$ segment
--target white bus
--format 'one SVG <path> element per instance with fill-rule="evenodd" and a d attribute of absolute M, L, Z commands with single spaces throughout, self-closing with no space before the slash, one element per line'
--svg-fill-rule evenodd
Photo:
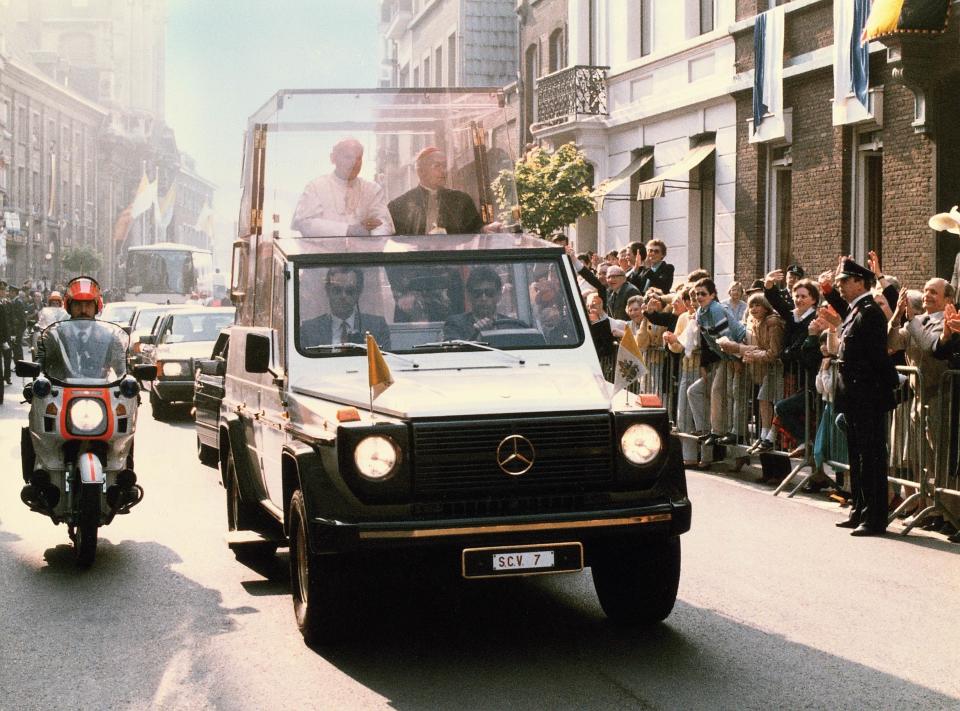
<path fill-rule="evenodd" d="M 201 300 L 209 298 L 213 292 L 213 268 L 211 251 L 189 245 L 166 242 L 149 245 L 128 247 L 125 275 L 125 299 L 163 304 L 184 303 L 194 294 Z"/>

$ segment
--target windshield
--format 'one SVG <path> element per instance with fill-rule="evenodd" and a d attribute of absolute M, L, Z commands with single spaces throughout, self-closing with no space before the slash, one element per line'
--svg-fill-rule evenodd
<path fill-rule="evenodd" d="M 122 328 L 110 322 L 88 319 L 73 319 L 54 323 L 41 334 L 40 358 L 44 373 L 52 380 L 66 384 L 93 385 L 111 384 L 121 379 L 126 373 L 126 351 L 129 337 Z"/>
<path fill-rule="evenodd" d="M 215 341 L 221 330 L 234 322 L 234 312 L 197 313 L 177 314 L 168 320 L 159 339 L 159 343 L 170 343 Z"/>
<path fill-rule="evenodd" d="M 453 340 L 477 341 L 500 349 L 575 347 L 584 339 L 568 294 L 559 275 L 560 263 L 556 258 L 533 258 L 506 262 L 467 260 L 461 261 L 447 262 L 422 262 L 369 266 L 346 265 L 301 267 L 297 272 L 297 348 L 303 354 L 315 357 L 356 356 L 356 349 L 330 348 L 342 343 L 364 343 L 366 331 L 372 334 L 382 350 L 397 352 L 441 350 L 439 342 Z"/>
<path fill-rule="evenodd" d="M 517 152 L 515 130 L 510 130 L 501 93 L 496 90 L 430 90 L 423 91 L 329 92 L 291 91 L 276 95 L 253 119 L 254 131 L 264 132 L 263 191 L 245 181 L 245 205 L 262 200 L 263 227 L 276 238 L 359 235 L 475 234 L 499 218 L 510 207 L 495 205 L 491 182 L 502 169 L 512 169 Z M 240 221 L 241 236 L 247 236 L 249 226 Z M 248 135 L 248 154 L 252 152 L 253 137 Z M 247 160 L 246 169 L 252 170 L 253 160 Z"/>
<path fill-rule="evenodd" d="M 123 325 L 129 324 L 131 318 L 137 307 L 135 304 L 106 304 L 98 318 L 105 321 L 109 321 Z"/>
<path fill-rule="evenodd" d="M 165 313 L 171 309 L 169 307 L 149 308 L 140 308 L 132 319 L 131 326 L 132 330 L 143 330 L 150 331 L 155 323 L 158 316 Z"/>
<path fill-rule="evenodd" d="M 179 249 L 139 248 L 130 250 L 127 256 L 126 274 L 127 294 L 146 294 L 189 295 L 193 293 L 209 297 L 212 287 L 212 263 L 210 253 Z"/>

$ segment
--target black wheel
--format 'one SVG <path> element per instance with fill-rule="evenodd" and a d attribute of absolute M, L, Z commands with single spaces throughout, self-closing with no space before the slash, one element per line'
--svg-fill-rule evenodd
<path fill-rule="evenodd" d="M 156 393 L 156 389 L 150 389 L 149 400 L 152 410 L 152 415 L 155 420 L 161 421 L 167 419 L 169 415 L 169 405 L 162 400 Z"/>
<path fill-rule="evenodd" d="M 307 517 L 302 492 L 298 490 L 293 494 L 290 504 L 289 535 L 290 552 L 289 557 L 291 589 L 296 622 L 307 646 L 320 645 L 340 640 L 344 637 L 350 621 L 348 575 L 343 559 L 336 555 L 322 556 L 311 553 L 307 525 Z"/>
<path fill-rule="evenodd" d="M 232 531 L 239 530 L 249 530 L 253 528 L 257 518 L 256 510 L 249 502 L 245 502 L 241 499 L 234 458 L 232 452 L 227 457 L 226 488 L 226 505 L 228 530 Z"/>
<path fill-rule="evenodd" d="M 681 565 L 681 549 L 679 536 L 665 539 L 608 545 L 598 549 L 593 553 L 592 572 L 595 587 L 601 606 L 608 617 L 615 623 L 631 626 L 649 626 L 664 620 L 670 613 L 676 601 Z"/>
<path fill-rule="evenodd" d="M 197 439 L 197 456 L 202 465 L 217 469 L 219 465 L 219 453 L 215 448 L 202 444 L 198 436 Z"/>
<path fill-rule="evenodd" d="M 87 568 L 91 566 L 95 559 L 98 535 L 100 508 L 100 485 L 81 485 L 77 524 L 75 530 L 74 542 L 75 560 L 78 567 Z"/>

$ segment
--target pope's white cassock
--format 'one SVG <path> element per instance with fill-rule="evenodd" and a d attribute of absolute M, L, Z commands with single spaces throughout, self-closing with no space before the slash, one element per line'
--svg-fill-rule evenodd
<path fill-rule="evenodd" d="M 394 234 L 394 226 L 387 205 L 383 188 L 376 183 L 357 177 L 350 181 L 343 180 L 334 174 L 317 177 L 306 186 L 297 204 L 291 224 L 292 229 L 300 231 L 302 236 L 388 235 Z M 362 227 L 361 222 L 369 218 L 378 218 L 382 224 L 369 232 Z"/>

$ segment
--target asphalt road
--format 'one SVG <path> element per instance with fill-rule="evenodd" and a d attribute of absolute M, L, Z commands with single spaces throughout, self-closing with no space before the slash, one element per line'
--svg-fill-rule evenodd
<path fill-rule="evenodd" d="M 359 637 L 336 651 L 314 652 L 303 645 L 295 627 L 289 595 L 286 551 L 258 571 L 237 563 L 223 542 L 225 500 L 215 472 L 196 462 L 192 422 L 156 423 L 142 405 L 136 465 L 147 496 L 136 510 L 103 529 L 94 568 L 77 572 L 64 525 L 57 527 L 20 503 L 19 429 L 27 411 L 8 392 L 0 423 L 0 709 L 359 709 L 637 708 L 642 709 L 960 709 L 960 546 L 921 536 L 855 539 L 832 526 L 840 512 L 824 501 L 772 498 L 768 489 L 718 475 L 690 472 L 689 481 L 694 507 L 693 531 L 683 538 L 683 572 L 677 606 L 665 624 L 647 633 L 622 633 L 607 623 L 596 601 L 589 573 L 469 584 L 421 570 L 401 570 L 375 586 L 375 598 L 358 621 Z"/>

